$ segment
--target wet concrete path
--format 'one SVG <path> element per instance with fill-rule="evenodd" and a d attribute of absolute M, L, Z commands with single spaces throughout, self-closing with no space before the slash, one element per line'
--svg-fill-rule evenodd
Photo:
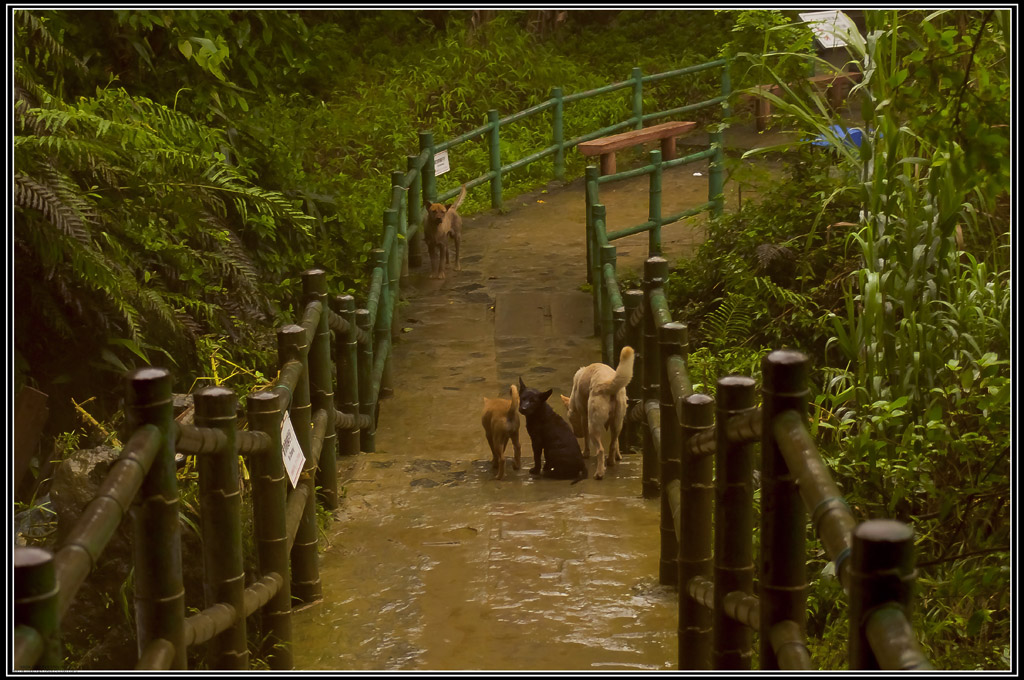
<path fill-rule="evenodd" d="M 641 498 L 641 455 L 631 452 L 600 481 L 589 478 L 577 484 L 531 476 L 532 448 L 522 423 L 523 468 L 495 481 L 480 421 L 483 397 L 508 396 L 508 386 L 521 376 L 528 386 L 553 389 L 552 408 L 565 415 L 559 394 L 568 394 L 576 368 L 600 359 L 600 344 L 592 332 L 591 299 L 581 288 L 586 282 L 583 187 L 580 181 L 509 200 L 507 215 L 490 212 L 465 218 L 462 269 L 442 281 L 428 278 L 426 268 L 412 271 L 404 286 L 400 338 L 393 351 L 394 395 L 382 401 L 376 451 L 339 461 L 339 486 L 345 494 L 320 561 L 324 600 L 294 615 L 296 669 L 405 670 L 652 670 L 676 667 L 676 591 L 657 585 L 659 501 Z M 601 187 L 612 230 L 647 220 L 646 177 Z M 707 165 L 696 165 L 665 172 L 663 215 L 706 201 Z M 701 218 L 664 228 L 665 253 L 675 256 L 690 253 L 702 239 Z M 618 241 L 620 270 L 640 270 L 647 253 L 647 237 L 643 234 Z"/>

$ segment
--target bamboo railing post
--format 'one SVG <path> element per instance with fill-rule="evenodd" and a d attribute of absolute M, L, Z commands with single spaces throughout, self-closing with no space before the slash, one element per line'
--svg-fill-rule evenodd
<path fill-rule="evenodd" d="M 632 98 L 632 116 L 635 122 L 635 130 L 643 129 L 643 83 L 642 79 L 643 75 L 641 67 L 632 67 L 630 79 L 633 81 Z"/>
<path fill-rule="evenodd" d="M 319 488 L 318 496 L 328 509 L 337 509 L 337 451 L 336 412 L 334 405 L 334 389 L 332 380 L 331 341 L 326 272 L 321 269 L 312 269 L 302 273 L 304 295 L 306 302 L 317 301 L 321 303 L 321 314 L 308 355 L 311 406 L 313 411 L 324 409 L 327 415 L 327 426 L 320 453 L 316 475 L 316 484 Z"/>
<path fill-rule="evenodd" d="M 603 362 L 614 367 L 619 355 L 613 354 L 615 341 L 612 301 L 607 289 L 607 283 L 604 279 L 603 273 L 605 265 L 610 264 L 614 271 L 616 264 L 616 247 L 612 245 L 601 246 L 600 257 L 602 274 L 601 281 L 602 285 L 601 298 L 601 342 L 603 358 Z"/>
<path fill-rule="evenodd" d="M 648 233 L 649 248 L 648 246 L 649 255 L 662 255 L 661 230 L 661 220 L 662 212 L 661 208 L 662 186 L 662 152 L 658 149 L 650 150 L 650 162 L 654 168 L 649 180 L 649 219 L 653 224 Z"/>
<path fill-rule="evenodd" d="M 14 623 L 18 626 L 26 626 L 35 631 L 42 643 L 42 652 L 34 667 L 38 669 L 58 669 L 62 667 L 63 657 L 60 636 L 58 605 L 58 585 L 53 554 L 43 548 L 15 546 L 13 558 L 14 576 Z"/>
<path fill-rule="evenodd" d="M 179 498 L 176 473 L 174 443 L 171 431 L 174 422 L 170 373 L 163 368 L 149 367 L 135 370 L 128 375 L 128 389 L 126 414 L 128 430 L 133 431 L 146 424 L 155 425 L 160 431 L 162 439 L 160 449 L 140 489 L 138 501 L 131 509 L 134 538 L 135 603 L 138 647 L 139 655 L 154 639 L 162 638 L 174 646 L 174 656 L 171 669 L 184 670 L 187 664 L 184 633 L 185 612 L 179 513 Z"/>
<path fill-rule="evenodd" d="M 420 152 L 427 151 L 426 162 L 421 172 L 422 186 L 422 195 L 421 200 L 427 202 L 434 202 L 437 195 L 434 156 L 434 148 L 433 133 L 428 131 L 419 132 Z"/>
<path fill-rule="evenodd" d="M 803 353 L 787 350 L 776 350 L 762 359 L 762 443 L 761 505 L 760 558 L 760 631 L 770 631 L 775 624 L 787 620 L 795 622 L 803 634 L 806 620 L 806 555 L 805 536 L 807 525 L 806 509 L 800 496 L 795 476 L 788 469 L 774 436 L 770 425 L 778 414 L 792 409 L 805 418 L 807 409 L 809 360 Z M 779 666 L 769 635 L 761 634 L 759 647 L 760 669 L 777 670 Z"/>
<path fill-rule="evenodd" d="M 634 348 L 634 378 L 627 386 L 627 416 L 624 421 L 623 430 L 624 443 L 622 447 L 622 451 L 627 451 L 637 444 L 637 433 L 640 426 L 632 416 L 637 406 L 642 401 L 644 366 L 644 361 L 642 337 L 642 320 L 635 324 L 636 314 L 643 314 L 644 294 L 641 289 L 631 289 L 624 292 L 623 300 L 625 309 L 626 329 L 623 343 Z"/>
<path fill-rule="evenodd" d="M 673 394 L 671 378 L 668 368 L 668 357 L 675 355 L 686 356 L 687 328 L 683 323 L 671 322 L 660 327 L 659 340 L 661 357 L 660 400 L 661 452 L 660 479 L 661 497 L 660 531 L 661 543 L 659 574 L 659 582 L 664 585 L 678 585 L 679 569 L 678 565 L 679 547 L 676 521 L 674 516 L 670 494 L 675 493 L 680 478 L 681 452 L 681 428 Z"/>
<path fill-rule="evenodd" d="M 423 237 L 422 218 L 422 202 L 423 198 L 422 191 L 422 173 L 416 172 L 413 178 L 408 191 L 407 206 L 407 218 L 408 230 L 413 232 L 408 242 L 407 248 L 408 256 L 407 260 L 409 267 L 418 268 L 422 265 L 422 242 Z M 407 172 L 415 169 L 418 157 L 409 155 L 407 159 Z"/>
<path fill-rule="evenodd" d="M 710 143 L 714 146 L 715 152 L 709 166 L 708 195 L 708 201 L 714 203 L 710 213 L 714 219 L 722 216 L 724 209 L 725 160 L 723 141 L 723 133 L 719 130 L 709 133 Z"/>
<path fill-rule="evenodd" d="M 288 410 L 291 422 L 296 434 L 296 438 L 306 458 L 303 474 L 313 474 L 309 367 L 307 359 L 306 336 L 305 331 L 301 326 L 287 325 L 278 330 L 279 367 L 283 367 L 288 361 L 299 361 L 303 367 L 291 396 L 291 404 Z M 319 600 L 322 594 L 318 565 L 316 512 L 315 495 L 311 494 L 304 509 L 294 541 L 291 553 L 292 565 L 292 595 L 299 603 L 309 603 Z"/>
<path fill-rule="evenodd" d="M 338 389 L 337 393 L 339 410 L 353 416 L 357 422 L 352 428 L 341 430 L 338 439 L 338 455 L 353 455 L 360 452 L 358 419 L 359 413 L 359 377 L 357 329 L 354 296 L 344 295 L 337 298 L 341 308 L 340 316 L 347 322 L 348 330 L 344 335 L 336 338 L 335 346 L 336 352 L 335 366 Z"/>
<path fill-rule="evenodd" d="M 405 175 L 403 171 L 392 171 L 392 205 L 397 201 L 398 207 L 396 223 L 397 237 L 396 245 L 400 248 L 399 256 L 400 262 L 399 278 L 403 280 L 407 278 L 409 271 L 409 253 L 407 236 L 408 228 L 408 208 L 406 200 L 408 195 L 402 185 Z"/>
<path fill-rule="evenodd" d="M 644 356 L 643 369 L 643 402 L 657 401 L 660 394 L 659 384 L 661 368 L 661 359 L 659 350 L 656 321 L 651 305 L 652 292 L 663 287 L 667 276 L 668 262 L 660 257 L 651 257 L 646 260 L 644 268 L 644 314 L 643 337 Z M 643 449 L 642 480 L 643 498 L 654 498 L 658 496 L 658 455 L 649 426 L 643 426 Z"/>
<path fill-rule="evenodd" d="M 379 348 L 386 353 L 383 369 L 377 391 L 378 399 L 392 395 L 393 389 L 389 345 L 392 332 L 392 317 L 394 309 L 394 302 L 391 297 L 389 255 L 383 248 L 373 249 L 372 254 L 377 267 L 382 269 L 383 277 L 373 333 L 373 341 L 375 354 Z"/>
<path fill-rule="evenodd" d="M 500 143 L 500 119 L 499 112 L 495 109 L 490 109 L 487 114 L 490 127 L 489 136 L 489 162 L 492 175 L 491 184 L 491 197 L 492 209 L 499 210 L 502 206 L 502 185 Z"/>
<path fill-rule="evenodd" d="M 911 598 L 916 572 L 914 560 L 913 530 L 909 525 L 893 520 L 880 519 L 863 522 L 854 529 L 850 573 L 849 669 L 877 670 L 885 667 L 880 664 L 869 642 L 868 620 L 878 609 L 888 604 L 901 610 L 910 621 Z"/>
<path fill-rule="evenodd" d="M 555 101 L 552 111 L 552 143 L 555 148 L 553 166 L 555 181 L 565 182 L 565 155 L 563 118 L 564 104 L 562 87 L 552 87 L 551 98 Z"/>
<path fill-rule="evenodd" d="M 269 435 L 270 447 L 266 453 L 252 456 L 250 460 L 252 487 L 253 521 L 260 577 L 276 572 L 283 579 L 280 589 L 261 610 L 261 642 L 260 657 L 265 658 L 271 670 L 290 670 L 293 666 L 291 605 L 291 574 L 285 513 L 288 485 L 281 450 L 281 425 L 283 414 L 278 395 L 270 390 L 249 395 L 247 399 L 247 417 L 251 431 L 262 431 Z"/>
<path fill-rule="evenodd" d="M 593 252 L 595 248 L 596 238 L 594 227 L 594 220 L 593 207 L 598 203 L 597 196 L 591 195 L 590 187 L 597 187 L 597 179 L 599 175 L 599 170 L 596 166 L 588 165 L 585 170 L 585 219 L 587 283 L 594 284 L 593 259 Z"/>
<path fill-rule="evenodd" d="M 756 387 L 754 379 L 741 376 L 730 376 L 719 379 L 717 389 L 715 475 L 716 481 L 716 494 L 714 510 L 715 541 L 714 556 L 713 663 L 714 669 L 750 670 L 752 647 L 751 628 L 727 615 L 725 601 L 727 595 L 736 591 L 753 595 L 753 478 L 754 454 L 752 444 L 730 442 L 727 425 L 731 417 L 746 412 L 755 407 Z"/>
<path fill-rule="evenodd" d="M 695 393 L 683 400 L 681 425 L 680 506 L 678 643 L 679 647 L 678 670 L 707 670 L 711 668 L 712 615 L 709 609 L 689 594 L 690 581 L 696 577 L 710 579 L 712 575 L 712 503 L 713 499 L 712 472 L 713 458 L 707 455 L 697 456 L 688 452 L 687 443 L 695 436 L 714 427 L 714 400 L 706 394 Z"/>
<path fill-rule="evenodd" d="M 389 298 L 389 312 L 391 339 L 397 337 L 399 333 L 399 328 L 397 308 L 400 297 L 400 281 L 402 274 L 403 253 L 405 249 L 404 232 L 400 227 L 399 213 L 392 209 L 384 210 L 385 232 L 389 231 L 394 234 L 390 250 L 386 254 L 388 270 Z"/>
<path fill-rule="evenodd" d="M 376 409 L 377 405 L 373 398 L 372 378 L 374 359 L 374 347 L 369 310 L 365 309 L 358 309 L 355 314 L 357 327 L 363 331 L 365 340 L 359 343 L 358 372 L 359 414 L 367 416 L 370 420 L 369 426 L 360 429 L 360 450 L 366 452 L 375 452 Z"/>
<path fill-rule="evenodd" d="M 195 396 L 195 424 L 200 427 L 215 428 L 224 433 L 227 443 L 225 451 L 198 455 L 197 460 L 204 570 L 204 594 L 207 607 L 223 602 L 234 608 L 236 617 L 233 625 L 210 641 L 209 652 L 210 666 L 215 669 L 242 670 L 249 668 L 244 605 L 245 576 L 243 561 L 241 507 L 241 493 L 239 485 L 239 467 L 236 438 L 237 426 L 237 398 L 233 391 L 218 385 L 201 389 Z"/>
<path fill-rule="evenodd" d="M 589 253 L 588 269 L 592 272 L 593 320 L 595 334 L 601 339 L 601 321 L 603 317 L 604 289 L 604 280 L 603 269 L 601 265 L 601 242 L 597 235 L 598 231 L 605 228 L 605 220 L 606 210 L 604 205 L 595 203 L 592 207 L 593 230 L 591 247 Z"/>

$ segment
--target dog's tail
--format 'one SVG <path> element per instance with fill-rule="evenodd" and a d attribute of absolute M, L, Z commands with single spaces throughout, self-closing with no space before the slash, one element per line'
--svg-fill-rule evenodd
<path fill-rule="evenodd" d="M 609 393 L 614 394 L 627 385 L 632 380 L 635 354 L 633 349 L 629 346 L 624 346 L 621 351 L 619 361 L 614 378 L 608 385 L 607 390 Z"/>
<path fill-rule="evenodd" d="M 448 210 L 457 210 L 463 201 L 467 193 L 467 187 L 464 183 L 461 188 L 460 194 L 456 200 Z"/>
<path fill-rule="evenodd" d="M 515 384 L 510 385 L 511 397 L 511 403 L 506 415 L 506 419 L 510 421 L 514 420 L 517 417 L 520 400 L 519 399 L 519 391 Z"/>

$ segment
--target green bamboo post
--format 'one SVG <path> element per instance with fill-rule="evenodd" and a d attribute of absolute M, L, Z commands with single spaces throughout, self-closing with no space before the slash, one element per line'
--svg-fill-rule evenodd
<path fill-rule="evenodd" d="M 727 424 L 732 416 L 748 412 L 755 405 L 756 393 L 755 381 L 749 377 L 730 376 L 719 379 L 717 389 L 715 474 L 716 494 L 714 509 L 715 543 L 714 556 L 713 663 L 714 669 L 749 670 L 751 665 L 752 647 L 751 629 L 727 614 L 725 601 L 728 594 L 738 592 L 753 596 L 753 478 L 754 452 L 751 444 L 730 442 Z"/>
<path fill-rule="evenodd" d="M 625 292 L 623 297 L 625 322 L 627 326 L 624 343 L 634 348 L 634 378 L 627 386 L 627 414 L 631 414 L 642 400 L 643 389 L 644 361 L 642 334 L 643 321 L 633 322 L 638 313 L 643 314 L 644 292 L 639 289 L 630 289 Z M 637 444 L 638 438 L 637 433 L 639 425 L 631 416 L 624 419 L 623 434 L 626 444 L 621 450 L 627 451 Z"/>
<path fill-rule="evenodd" d="M 616 247 L 612 245 L 601 246 L 600 252 L 602 276 L 601 281 L 601 331 L 603 362 L 614 367 L 618 355 L 613 354 L 614 346 L 614 323 L 612 301 L 607 289 L 607 283 L 603 277 L 604 266 L 610 264 L 614 270 L 616 263 Z"/>
<path fill-rule="evenodd" d="M 709 139 L 715 150 L 709 169 L 709 189 L 708 200 L 713 203 L 711 211 L 712 217 L 717 218 L 723 214 L 724 206 L 725 156 L 723 142 L 723 134 L 720 130 L 709 133 Z"/>
<path fill-rule="evenodd" d="M 661 505 L 660 526 L 661 548 L 660 555 L 659 582 L 664 585 L 678 585 L 679 570 L 678 563 L 679 545 L 672 508 L 673 502 L 669 495 L 675 492 L 680 478 L 681 452 L 681 428 L 675 405 L 667 358 L 674 355 L 686 356 L 687 328 L 683 323 L 671 322 L 660 327 L 659 338 L 661 360 L 660 395 L 661 458 Z"/>
<path fill-rule="evenodd" d="M 243 559 L 241 518 L 241 498 L 236 437 L 237 427 L 236 407 L 237 399 L 233 391 L 218 385 L 201 389 L 195 396 L 195 422 L 197 426 L 221 430 L 226 438 L 225 450 L 197 456 L 204 569 L 204 594 L 207 608 L 219 603 L 226 603 L 235 609 L 235 624 L 211 640 L 209 648 L 210 668 L 242 671 L 248 668 L 248 656 L 244 602 L 245 578 Z"/>
<path fill-rule="evenodd" d="M 16 546 L 14 550 L 14 621 L 16 625 L 29 627 L 37 633 L 42 642 L 42 651 L 33 667 L 39 669 L 58 669 L 62 667 L 63 657 L 60 636 L 58 605 L 58 586 L 54 558 L 50 552 L 41 548 Z"/>
<path fill-rule="evenodd" d="M 251 431 L 261 431 L 269 435 L 270 445 L 267 452 L 250 457 L 252 488 L 253 522 L 260 578 L 276 572 L 283 580 L 280 589 L 261 610 L 261 644 L 259 656 L 266 659 L 271 670 L 291 670 L 293 666 L 291 603 L 291 576 L 285 511 L 288 489 L 288 484 L 281 451 L 281 427 L 283 412 L 278 395 L 270 391 L 263 391 L 247 396 L 247 417 Z"/>
<path fill-rule="evenodd" d="M 644 314 L 643 337 L 644 357 L 643 370 L 643 402 L 657 401 L 660 393 L 659 385 L 661 368 L 661 359 L 658 344 L 657 323 L 651 307 L 651 296 L 654 291 L 663 287 L 668 271 L 668 261 L 660 257 L 651 257 L 646 260 L 644 268 Z M 649 426 L 643 426 L 644 437 L 642 475 L 643 498 L 658 498 L 658 478 L 659 474 L 658 455 Z"/>
<path fill-rule="evenodd" d="M 711 663 L 712 617 L 710 610 L 689 594 L 690 581 L 695 578 L 711 579 L 712 573 L 712 546 L 713 458 L 707 455 L 697 456 L 688 452 L 687 445 L 690 439 L 714 427 L 714 400 L 706 394 L 695 393 L 685 398 L 681 406 L 682 416 L 680 429 L 682 458 L 680 469 L 680 526 L 679 557 L 678 670 L 710 670 Z"/>
<path fill-rule="evenodd" d="M 336 358 L 335 362 L 338 391 L 338 407 L 342 412 L 353 415 L 358 421 L 359 409 L 359 382 L 358 349 L 355 303 L 355 298 L 351 294 L 337 297 L 341 310 L 340 315 L 348 325 L 348 331 L 341 337 L 335 339 Z M 354 455 L 360 452 L 359 427 L 357 423 L 354 427 L 342 430 L 338 437 L 338 455 Z"/>
<path fill-rule="evenodd" d="M 643 83 L 642 78 L 643 76 L 641 67 L 633 67 L 630 78 L 633 82 L 632 97 L 632 115 L 636 130 L 643 130 Z"/>
<path fill-rule="evenodd" d="M 306 333 L 301 326 L 287 325 L 278 330 L 278 352 L 280 369 L 289 361 L 301 362 L 302 370 L 292 393 L 291 404 L 288 410 L 291 422 L 296 434 L 296 439 L 305 456 L 304 474 L 313 474 L 312 443 L 309 365 L 307 359 Z M 319 575 L 317 550 L 318 532 L 316 521 L 315 497 L 311 496 L 305 507 L 291 551 L 292 569 L 292 595 L 299 603 L 311 603 L 321 599 L 322 593 Z"/>
<path fill-rule="evenodd" d="M 593 284 L 595 280 L 593 269 L 593 252 L 595 248 L 596 236 L 594 221 L 594 207 L 597 203 L 596 196 L 591 196 L 585 189 L 585 208 L 586 212 L 585 217 L 586 233 L 585 231 L 587 278 L 587 283 Z M 595 166 L 586 166 L 585 175 L 586 186 L 597 186 L 596 181 L 599 176 L 599 169 Z"/>
<path fill-rule="evenodd" d="M 603 270 L 600 264 L 600 241 L 597 237 L 597 231 L 605 229 L 605 205 L 595 203 L 592 207 L 593 224 L 591 249 L 589 255 L 588 267 L 592 272 L 593 322 L 595 335 L 601 338 L 601 320 L 603 316 L 603 301 L 604 279 Z"/>
<path fill-rule="evenodd" d="M 376 422 L 375 415 L 377 403 L 373 400 L 372 379 L 374 360 L 374 347 L 369 310 L 365 309 L 358 309 L 355 314 L 357 327 L 363 331 L 366 340 L 359 343 L 358 350 L 358 390 L 360 399 L 359 406 L 359 413 L 370 418 L 369 427 L 360 429 L 360 450 L 366 452 L 375 452 L 375 436 Z"/>
<path fill-rule="evenodd" d="M 552 111 L 552 143 L 555 148 L 553 164 L 554 168 L 554 177 L 556 181 L 565 182 L 565 161 L 564 134 L 563 117 L 564 107 L 563 92 L 561 87 L 553 87 L 550 97 L 555 101 Z"/>
<path fill-rule="evenodd" d="M 384 273 L 373 334 L 375 351 L 381 347 L 386 354 L 383 370 L 377 392 L 378 398 L 390 396 L 393 392 L 393 387 L 391 359 L 388 346 L 392 332 L 392 322 L 394 307 L 390 277 L 389 253 L 379 247 L 371 252 L 377 267 L 381 268 Z"/>
<path fill-rule="evenodd" d="M 490 170 L 492 174 L 491 185 L 491 198 L 492 208 L 497 210 L 502 207 L 502 183 L 500 141 L 500 123 L 499 112 L 492 108 L 487 115 L 490 128 L 489 135 L 489 154 Z"/>
<path fill-rule="evenodd" d="M 128 374 L 127 425 L 129 432 L 147 424 L 156 425 L 162 436 L 161 447 L 140 489 L 138 501 L 131 510 L 134 538 L 135 603 L 138 650 L 140 654 L 154 639 L 163 638 L 174 646 L 173 670 L 184 670 L 187 664 L 184 631 L 185 612 L 179 513 L 179 500 L 174 453 L 174 440 L 170 435 L 174 423 L 170 373 L 164 368 L 145 367 Z"/>
<path fill-rule="evenodd" d="M 316 475 L 316 483 L 320 499 L 328 509 L 337 509 L 337 449 L 336 412 L 334 405 L 334 389 L 332 380 L 331 341 L 326 272 L 321 269 L 311 269 L 302 273 L 304 297 L 306 302 L 318 301 L 321 306 L 321 314 L 308 355 L 311 406 L 313 411 L 324 410 L 327 414 L 327 426 L 320 453 Z"/>
<path fill-rule="evenodd" d="M 650 151 L 650 162 L 654 166 L 649 181 L 649 219 L 653 224 L 648 232 L 649 248 L 649 255 L 662 255 L 661 231 L 662 219 L 662 207 L 661 203 L 662 193 L 662 154 L 659 149 Z"/>
<path fill-rule="evenodd" d="M 725 97 L 723 104 L 723 113 L 722 111 L 723 122 L 728 122 L 732 116 L 731 99 L 732 91 L 730 70 L 732 61 L 732 57 L 726 55 L 725 62 L 722 68 L 721 85 L 721 95 Z"/>
<path fill-rule="evenodd" d="M 421 152 L 428 151 L 425 164 L 421 172 L 422 184 L 422 201 L 429 202 L 434 202 L 437 196 L 434 157 L 434 150 L 433 133 L 427 131 L 419 133 L 420 148 Z"/>
<path fill-rule="evenodd" d="M 770 631 L 775 624 L 787 620 L 795 621 L 803 633 L 806 616 L 806 553 L 805 538 L 807 523 L 806 510 L 800 497 L 795 475 L 789 471 L 769 424 L 782 412 L 793 409 L 805 418 L 807 409 L 809 360 L 803 353 L 787 350 L 776 350 L 765 356 L 762 361 L 762 436 L 760 588 L 760 608 L 759 631 Z M 760 669 L 776 671 L 780 667 L 768 635 L 761 635 L 759 647 Z"/>
<path fill-rule="evenodd" d="M 396 222 L 397 236 L 396 244 L 400 249 L 399 256 L 401 264 L 399 273 L 402 280 L 407 278 L 409 271 L 409 252 L 407 236 L 408 230 L 408 219 L 407 192 L 402 185 L 405 175 L 403 171 L 392 171 L 392 203 L 394 204 L 397 197 L 398 209 Z"/>
<path fill-rule="evenodd" d="M 913 531 L 911 527 L 895 520 L 880 519 L 863 522 L 854 529 L 850 571 L 850 592 L 849 669 L 877 670 L 884 668 L 876 657 L 869 642 L 868 621 L 878 610 L 887 606 L 900 610 L 910 621 L 911 599 L 916 572 L 914 561 Z M 900 637 L 891 633 L 890 638 Z"/>
<path fill-rule="evenodd" d="M 399 333 L 399 317 L 397 307 L 400 296 L 400 279 L 402 275 L 402 271 L 405 246 L 404 231 L 401 227 L 400 213 L 392 209 L 384 210 L 385 230 L 389 230 L 396 235 L 391 244 L 391 250 L 387 253 L 389 272 L 389 300 L 391 327 L 391 339 L 397 337 Z"/>
<path fill-rule="evenodd" d="M 407 202 L 408 218 L 408 224 L 412 227 L 413 234 L 409 239 L 407 250 L 409 267 L 419 268 L 422 263 L 423 234 L 422 221 L 422 187 L 423 181 L 421 173 L 417 172 L 413 176 L 409 189 Z M 415 169 L 418 157 L 410 155 L 407 159 L 407 172 Z"/>

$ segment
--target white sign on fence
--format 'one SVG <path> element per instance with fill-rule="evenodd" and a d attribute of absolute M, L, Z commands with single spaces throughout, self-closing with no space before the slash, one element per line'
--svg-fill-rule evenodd
<path fill-rule="evenodd" d="M 802 20 L 808 23 L 810 28 L 823 48 L 830 49 L 847 45 L 846 38 L 856 28 L 850 17 L 838 10 L 823 11 L 802 13 L 798 14 Z"/>
<path fill-rule="evenodd" d="M 286 412 L 282 421 L 282 456 L 285 468 L 293 487 L 296 487 L 305 463 L 305 458 L 297 439 L 296 433 L 292 424 L 288 413 Z"/>
<path fill-rule="evenodd" d="M 434 155 L 435 176 L 438 176 L 449 171 L 450 169 L 448 154 L 447 150 L 438 153 Z"/>

